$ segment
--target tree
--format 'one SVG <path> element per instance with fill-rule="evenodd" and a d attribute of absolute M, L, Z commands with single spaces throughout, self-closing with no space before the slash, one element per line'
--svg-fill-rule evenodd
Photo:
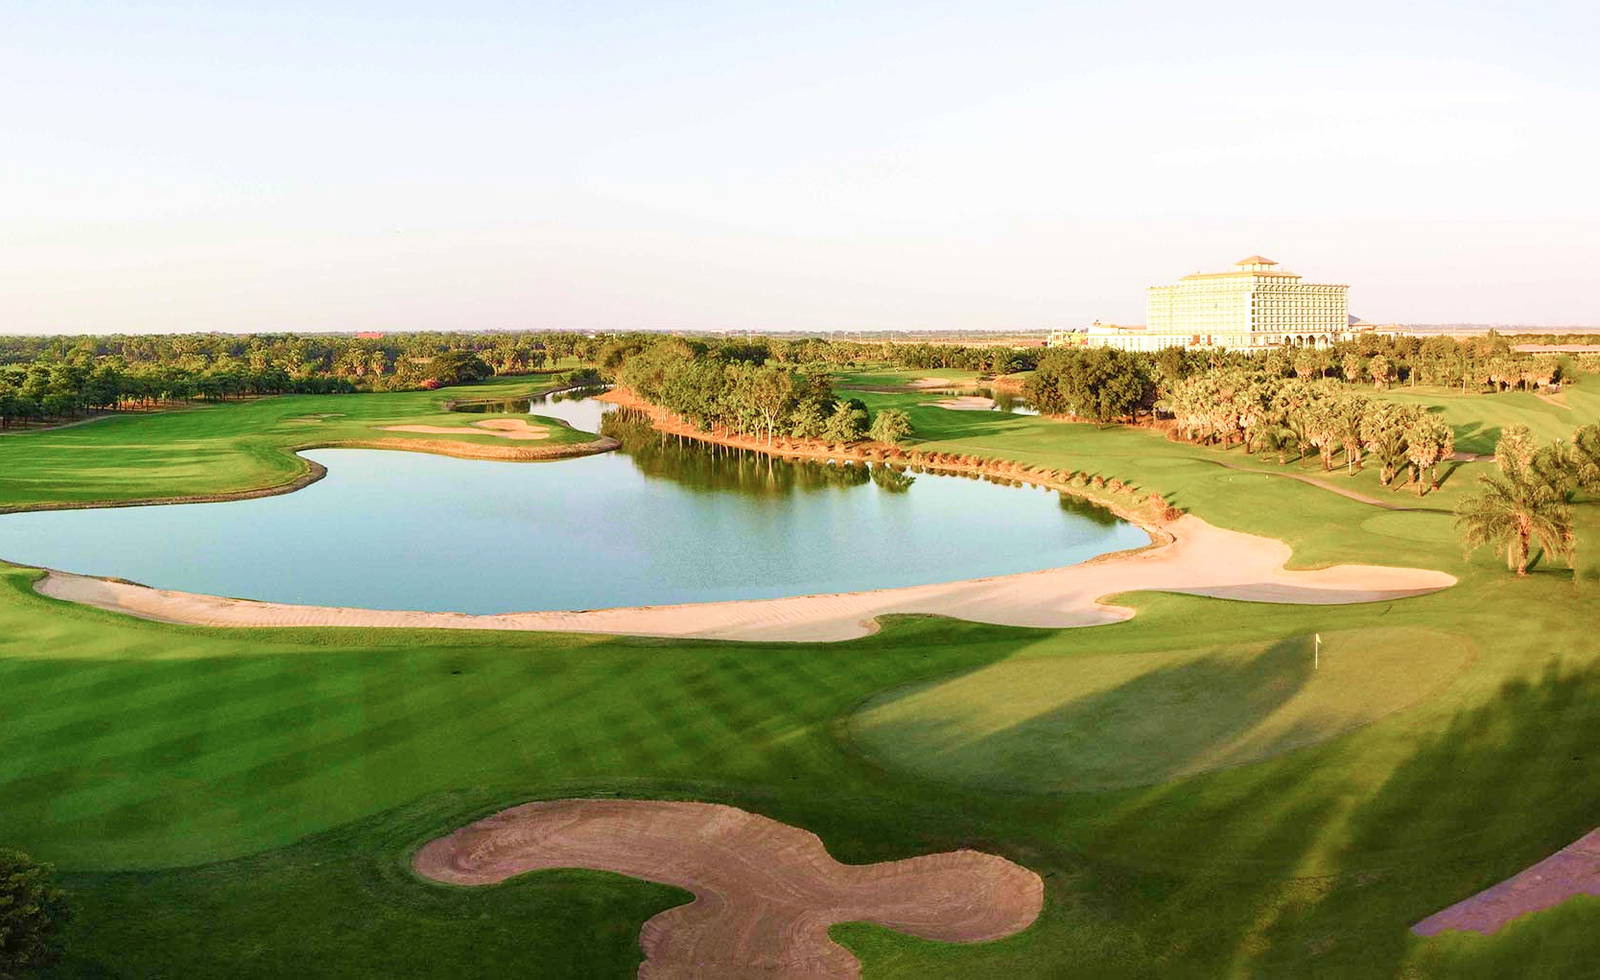
<path fill-rule="evenodd" d="M 788 417 L 796 403 L 796 387 L 794 373 L 787 368 L 775 365 L 736 364 L 729 368 L 733 382 L 732 393 L 740 406 L 751 413 L 765 432 L 766 441 L 770 444 L 780 421 Z"/>
<path fill-rule="evenodd" d="M 1306 348 L 1299 351 L 1295 356 L 1293 363 L 1293 369 L 1296 376 L 1303 380 L 1308 380 L 1322 375 L 1325 369 L 1325 362 L 1321 353 L 1313 349 Z"/>
<path fill-rule="evenodd" d="M 888 408 L 879 411 L 872 419 L 869 431 L 870 438 L 876 441 L 896 445 L 912 434 L 912 425 L 906 413 L 898 409 Z"/>
<path fill-rule="evenodd" d="M 1526 470 L 1514 466 L 1501 475 L 1480 477 L 1482 492 L 1461 503 L 1456 520 L 1469 554 L 1485 545 L 1504 546 L 1508 567 L 1520 577 L 1526 576 L 1532 542 L 1536 541 L 1548 552 L 1561 556 L 1571 563 L 1575 542 L 1570 507 L 1545 483 Z"/>
<path fill-rule="evenodd" d="M 1422 414 L 1406 427 L 1407 458 L 1411 462 L 1417 484 L 1418 496 L 1424 495 L 1423 473 L 1429 474 L 1429 488 L 1438 490 L 1437 465 L 1454 453 L 1453 431 L 1447 424 L 1431 415 Z"/>
<path fill-rule="evenodd" d="M 1362 445 L 1361 432 L 1361 424 L 1367 410 L 1367 399 L 1363 397 L 1344 396 L 1333 400 L 1332 409 L 1335 432 L 1345 452 L 1347 464 L 1347 472 L 1352 475 L 1361 464 Z"/>
<path fill-rule="evenodd" d="M 820 403 L 813 399 L 808 399 L 799 403 L 791 413 L 789 421 L 791 435 L 798 438 L 807 439 L 821 438 L 824 434 L 828 417 Z"/>
<path fill-rule="evenodd" d="M 65 894 L 56 882 L 53 867 L 35 861 L 20 851 L 0 849 L 0 978 L 20 977 L 54 962 L 60 954 L 61 932 L 71 915 Z"/>
<path fill-rule="evenodd" d="M 1575 431 L 1569 457 L 1572 463 L 1574 480 L 1580 488 L 1591 490 L 1600 489 L 1600 423 L 1585 426 Z"/>
<path fill-rule="evenodd" d="M 455 385 L 486 379 L 493 374 L 492 369 L 473 352 L 461 350 L 449 350 L 434 356 L 427 366 L 427 375 L 443 386 Z"/>
<path fill-rule="evenodd" d="M 1407 429 L 1420 418 L 1420 410 L 1414 407 L 1379 401 L 1369 405 L 1361 421 L 1360 434 L 1363 447 L 1378 460 L 1380 471 L 1380 485 L 1389 486 L 1407 461 L 1408 444 L 1406 438 Z"/>
<path fill-rule="evenodd" d="M 1377 389 L 1387 389 L 1394 377 L 1394 369 L 1389 359 L 1382 354 L 1377 354 L 1368 362 L 1367 371 Z"/>
<path fill-rule="evenodd" d="M 1366 367 L 1360 354 L 1352 351 L 1345 354 L 1342 363 L 1342 373 L 1346 381 L 1353 384 L 1361 381 L 1365 373 Z"/>
<path fill-rule="evenodd" d="M 1495 447 L 1495 462 L 1503 473 L 1515 468 L 1525 470 L 1530 466 L 1538 449 L 1530 429 L 1524 425 L 1512 425 L 1502 430 Z"/>
<path fill-rule="evenodd" d="M 868 412 L 865 404 L 858 399 L 852 399 L 837 401 L 833 412 L 828 418 L 824 428 L 824 438 L 832 442 L 842 443 L 860 442 L 865 436 L 868 429 Z"/>
<path fill-rule="evenodd" d="M 1067 414 L 1099 423 L 1134 417 L 1154 403 L 1155 389 L 1142 357 L 1113 348 L 1055 349 L 1041 359 L 1034 373 L 1025 384 L 1024 392 L 1041 412 L 1054 415 Z"/>
<path fill-rule="evenodd" d="M 1269 440 L 1281 423 L 1274 402 L 1274 385 L 1263 379 L 1258 378 L 1243 385 L 1234 392 L 1233 399 L 1236 408 L 1239 427 L 1243 435 L 1245 452 L 1253 454 L 1263 442 Z"/>
<path fill-rule="evenodd" d="M 1304 437 L 1307 442 L 1318 449 L 1323 471 L 1331 470 L 1333 457 L 1341 445 L 1341 415 L 1333 398 L 1324 398 L 1313 402 L 1305 408 Z"/>

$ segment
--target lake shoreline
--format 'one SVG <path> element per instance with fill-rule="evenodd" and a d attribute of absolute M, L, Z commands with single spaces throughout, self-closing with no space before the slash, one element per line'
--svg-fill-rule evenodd
<path fill-rule="evenodd" d="M 647 415 L 657 431 L 715 445 L 761 453 L 784 459 L 834 463 L 881 463 L 934 474 L 976 476 L 1002 484 L 1035 486 L 1075 496 L 1104 508 L 1159 540 L 1164 533 L 1163 526 L 1181 516 L 1179 511 L 1169 506 L 1161 494 L 1151 493 L 1137 498 L 1138 488 L 1097 475 L 1029 465 L 1008 460 L 949 453 L 938 453 L 875 442 L 831 443 L 824 440 L 784 438 L 768 442 L 755 437 L 720 431 L 707 431 L 644 400 L 626 388 L 616 387 L 593 397 Z M 1075 476 L 1084 478 L 1081 485 L 1074 482 Z"/>
<path fill-rule="evenodd" d="M 120 581 L 46 569 L 33 586 L 43 596 L 154 621 L 197 626 L 258 628 L 320 627 L 511 630 L 774 642 L 835 642 L 875 633 L 881 616 L 915 614 L 945 616 L 997 625 L 1050 628 L 1104 625 L 1130 619 L 1136 610 L 1106 602 L 1106 597 L 1134 591 L 1163 591 L 1247 601 L 1299 604 L 1340 604 L 1389 600 L 1434 592 L 1455 584 L 1455 576 L 1433 570 L 1365 565 L 1340 565 L 1306 572 L 1285 569 L 1292 550 L 1280 540 L 1217 528 L 1190 514 L 1170 524 L 1165 542 L 1053 569 L 898 588 L 774 598 L 580 610 L 476 614 L 296 605 L 163 590 Z"/>
<path fill-rule="evenodd" d="M 1105 603 L 1104 598 L 1126 591 L 1158 590 L 1254 601 L 1301 603 L 1347 603 L 1397 598 L 1446 588 L 1456 580 L 1446 573 L 1420 569 L 1348 565 L 1309 571 L 1287 571 L 1292 549 L 1280 540 L 1215 527 L 1192 515 L 1178 515 L 1158 493 L 1139 497 L 1136 488 L 1095 476 L 998 460 L 870 444 L 842 445 L 781 439 L 770 446 L 746 437 L 704 432 L 616 388 L 601 398 L 645 413 L 661 433 L 779 457 L 850 464 L 877 464 L 936 474 L 974 476 L 1005 485 L 1033 485 L 1083 498 L 1110 510 L 1142 529 L 1151 539 L 1145 546 L 1104 553 L 1074 564 L 1041 570 L 926 584 L 808 595 L 587 609 L 481 613 L 302 605 L 151 588 L 125 580 L 46 569 L 34 589 L 45 596 L 166 623 L 228 627 L 353 627 L 524 630 L 755 641 L 826 642 L 852 639 L 875 632 L 881 615 L 933 614 L 995 624 L 1047 628 L 1099 625 L 1130 619 L 1134 610 Z M 604 437 L 591 442 L 559 446 L 472 445 L 432 440 L 378 440 L 309 445 L 293 448 L 384 448 L 486 459 L 539 459 L 591 454 L 617 447 L 617 440 Z M 326 476 L 323 465 L 307 458 L 308 473 L 276 487 L 189 499 L 181 502 L 242 499 L 291 492 Z M 181 501 L 123 501 L 101 506 L 134 506 Z M 60 506 L 87 508 L 95 504 L 75 503 Z"/>

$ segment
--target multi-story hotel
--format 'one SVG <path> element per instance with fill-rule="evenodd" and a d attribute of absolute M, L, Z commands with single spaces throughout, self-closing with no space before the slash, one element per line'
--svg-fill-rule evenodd
<path fill-rule="evenodd" d="M 1110 346 L 1130 350 L 1156 350 L 1176 346 L 1214 346 L 1237 350 L 1261 349 L 1283 345 L 1325 347 L 1350 334 L 1346 295 L 1348 285 L 1302 283 L 1300 275 L 1279 268 L 1277 263 L 1258 254 L 1237 262 L 1234 272 L 1189 274 L 1174 284 L 1148 287 L 1146 325 L 1135 327 L 1096 323 L 1084 330 L 1054 332 L 1049 343 L 1056 345 Z"/>

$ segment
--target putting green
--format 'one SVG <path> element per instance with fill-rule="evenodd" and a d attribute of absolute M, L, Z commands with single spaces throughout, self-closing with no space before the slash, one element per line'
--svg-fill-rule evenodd
<path fill-rule="evenodd" d="M 1362 528 L 1373 533 L 1404 540 L 1453 545 L 1459 541 L 1459 535 L 1454 526 L 1454 515 L 1450 513 L 1404 512 L 1389 511 L 1375 514 L 1361 521 Z"/>
<path fill-rule="evenodd" d="M 1472 661 L 1472 646 L 1461 636 L 1420 628 L 1373 628 L 1324 633 L 1320 656 L 1314 659 L 1312 635 L 1293 636 L 1274 642 L 1162 653 L 1013 658 L 952 678 L 894 691 L 868 701 L 847 726 L 858 746 L 877 761 L 930 778 L 984 788 L 1030 792 L 1090 791 L 1151 784 L 1262 760 L 1346 733 L 1436 693 Z"/>

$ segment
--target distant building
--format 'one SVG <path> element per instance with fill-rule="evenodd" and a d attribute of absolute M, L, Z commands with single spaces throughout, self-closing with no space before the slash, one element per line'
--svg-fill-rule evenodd
<path fill-rule="evenodd" d="M 1584 356 L 1593 355 L 1600 355 L 1600 344 L 1530 344 L 1513 345 L 1512 350 L 1519 353 L 1525 353 L 1546 355 L 1551 354 L 1568 354 Z"/>
<path fill-rule="evenodd" d="M 355 334 L 356 339 L 381 339 L 385 337 L 385 333 L 377 331 L 362 331 Z"/>
<path fill-rule="evenodd" d="M 1235 271 L 1187 275 L 1174 284 L 1148 287 L 1146 325 L 1130 326 L 1096 323 L 1082 330 L 1057 332 L 1051 336 L 1051 345 L 1111 346 L 1127 350 L 1155 351 L 1169 347 L 1220 347 L 1233 350 L 1263 349 L 1282 345 L 1326 347 L 1351 334 L 1346 285 L 1304 283 L 1300 275 L 1280 269 L 1277 262 L 1255 254 L 1236 263 Z"/>

